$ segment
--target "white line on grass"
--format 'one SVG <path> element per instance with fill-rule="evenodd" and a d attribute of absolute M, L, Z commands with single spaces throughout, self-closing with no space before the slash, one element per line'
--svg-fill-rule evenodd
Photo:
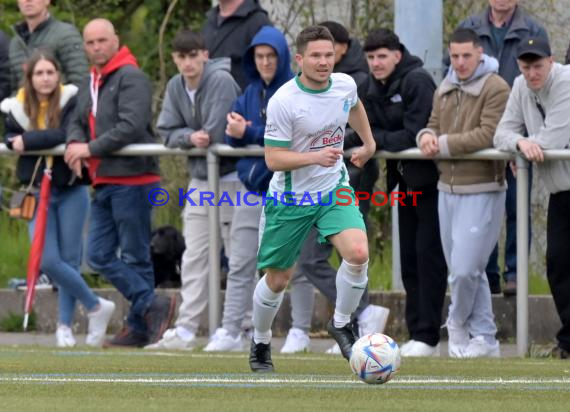
<path fill-rule="evenodd" d="M 208 376 L 176 378 L 136 377 L 87 377 L 71 376 L 67 377 L 55 376 L 28 376 L 24 375 L 16 376 L 5 376 L 0 376 L 0 382 L 11 383 L 106 383 L 148 384 L 269 384 L 280 385 L 303 384 L 334 384 L 357 385 L 363 384 L 354 379 L 323 377 L 267 377 L 233 377 L 212 375 Z M 503 378 L 487 379 L 476 378 L 472 379 L 460 378 L 437 378 L 401 377 L 393 380 L 394 384 L 401 385 L 443 385 L 496 385 L 501 386 L 570 384 L 570 378 L 517 378 L 507 379 Z"/>

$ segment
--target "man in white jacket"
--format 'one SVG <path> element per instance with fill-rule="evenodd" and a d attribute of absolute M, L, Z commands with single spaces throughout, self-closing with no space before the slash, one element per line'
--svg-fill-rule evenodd
<path fill-rule="evenodd" d="M 564 359 L 570 359 L 570 276 L 567 269 L 570 265 L 570 244 L 567 240 L 570 236 L 570 161 L 552 161 L 544 162 L 543 150 L 554 149 L 567 149 L 570 144 L 570 68 L 554 62 L 548 42 L 539 38 L 528 38 L 519 45 L 517 59 L 521 74 L 516 79 L 504 113 L 494 135 L 494 144 L 497 149 L 515 152 L 519 151 L 530 161 L 536 162 L 539 173 L 550 195 L 547 222 L 547 276 L 557 310 L 563 325 L 557 335 L 558 345 L 553 351 L 553 356 Z M 522 135 L 526 129 L 528 137 Z"/>

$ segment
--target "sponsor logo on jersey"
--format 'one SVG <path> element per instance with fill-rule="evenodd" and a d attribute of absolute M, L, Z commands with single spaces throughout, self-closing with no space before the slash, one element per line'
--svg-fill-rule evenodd
<path fill-rule="evenodd" d="M 336 129 L 330 129 L 324 130 L 317 136 L 311 141 L 310 145 L 309 150 L 320 150 L 326 147 L 342 147 L 344 139 L 344 131 L 342 127 L 338 126 L 337 125 Z"/>

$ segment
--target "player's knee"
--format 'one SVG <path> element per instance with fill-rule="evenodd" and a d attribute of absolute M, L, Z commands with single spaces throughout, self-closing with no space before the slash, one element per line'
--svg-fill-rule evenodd
<path fill-rule="evenodd" d="M 275 293 L 281 292 L 286 289 L 291 277 L 291 271 L 268 271 L 266 275 L 266 281 L 269 288 Z"/>
<path fill-rule="evenodd" d="M 357 243 L 350 248 L 347 254 L 344 258 L 346 261 L 354 265 L 362 265 L 366 263 L 369 259 L 368 248 L 366 244 Z"/>

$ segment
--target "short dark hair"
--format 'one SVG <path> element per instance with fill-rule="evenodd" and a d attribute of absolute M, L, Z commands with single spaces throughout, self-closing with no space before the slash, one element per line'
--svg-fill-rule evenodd
<path fill-rule="evenodd" d="M 464 28 L 460 28 L 455 30 L 452 34 L 449 39 L 449 44 L 454 43 L 467 43 L 471 42 L 477 47 L 481 46 L 481 42 L 476 32 L 470 29 Z"/>
<path fill-rule="evenodd" d="M 401 44 L 398 36 L 391 30 L 384 28 L 380 28 L 374 30 L 370 32 L 366 38 L 364 45 L 364 51 L 367 52 L 383 48 L 393 51 L 400 50 L 401 48 Z"/>
<path fill-rule="evenodd" d="M 319 23 L 319 25 L 327 28 L 330 32 L 334 39 L 335 43 L 341 43 L 346 44 L 350 43 L 350 38 L 348 30 L 341 24 L 337 22 L 333 21 L 326 21 Z"/>
<path fill-rule="evenodd" d="M 297 53 L 303 54 L 306 49 L 308 43 L 312 41 L 324 40 L 328 40 L 334 44 L 334 38 L 330 32 L 327 27 L 321 26 L 316 25 L 314 26 L 310 26 L 306 28 L 300 32 L 296 39 L 296 45 Z"/>
<path fill-rule="evenodd" d="M 174 52 L 187 53 L 196 50 L 204 50 L 206 49 L 204 40 L 201 34 L 192 31 L 187 29 L 183 29 L 177 32 L 171 44 Z"/>

